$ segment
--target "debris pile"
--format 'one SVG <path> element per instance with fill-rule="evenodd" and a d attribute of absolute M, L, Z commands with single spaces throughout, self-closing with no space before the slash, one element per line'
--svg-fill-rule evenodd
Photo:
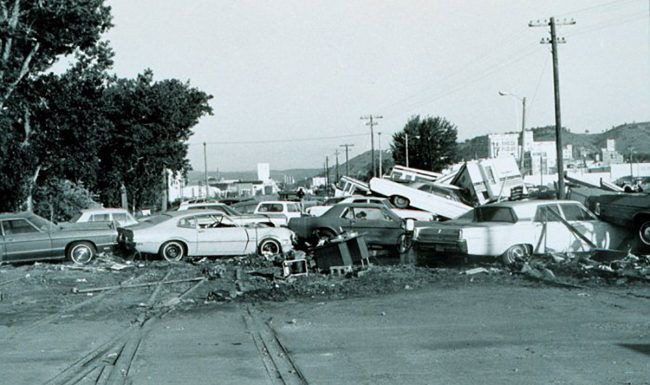
<path fill-rule="evenodd" d="M 598 251 L 586 254 L 553 254 L 537 257 L 511 266 L 511 271 L 523 274 L 528 277 L 545 281 L 558 281 L 558 277 L 577 280 L 581 282 L 588 282 L 610 284 L 621 284 L 635 282 L 650 282 L 650 256 L 639 256 L 629 253 L 617 253 Z"/>

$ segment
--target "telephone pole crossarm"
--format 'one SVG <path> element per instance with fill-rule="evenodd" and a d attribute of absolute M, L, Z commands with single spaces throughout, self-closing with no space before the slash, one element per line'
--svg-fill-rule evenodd
<path fill-rule="evenodd" d="M 377 173 L 375 163 L 374 139 L 374 126 L 379 125 L 376 121 L 377 119 L 381 119 L 384 117 L 380 115 L 374 115 L 369 115 L 363 116 L 359 119 L 364 120 L 368 120 L 366 125 L 370 126 L 371 134 L 371 161 L 372 173 L 373 177 L 377 177 Z"/>

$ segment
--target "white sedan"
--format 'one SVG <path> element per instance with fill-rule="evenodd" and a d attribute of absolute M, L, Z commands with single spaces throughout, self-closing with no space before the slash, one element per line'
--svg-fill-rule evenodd
<path fill-rule="evenodd" d="M 619 249 L 626 236 L 625 230 L 599 220 L 580 203 L 566 200 L 532 200 L 528 201 L 510 201 L 480 206 L 453 220 L 433 224 L 429 227 L 419 227 L 415 229 L 413 241 L 415 249 L 420 253 L 441 254 L 460 254 L 482 256 L 501 256 L 506 264 L 533 254 L 542 254 L 554 252 L 573 252 L 588 251 L 594 248 L 606 248 Z"/>
<path fill-rule="evenodd" d="M 217 256 L 240 255 L 255 253 L 266 256 L 271 256 L 287 252 L 293 249 L 295 237 L 293 232 L 287 228 L 267 227 L 254 224 L 243 226 L 237 224 L 228 216 L 219 211 L 201 210 L 188 210 L 186 211 L 169 212 L 145 219 L 137 225 L 126 228 L 118 228 L 118 241 L 126 250 L 135 250 L 141 253 L 158 254 L 168 261 L 179 261 L 188 256 Z"/>

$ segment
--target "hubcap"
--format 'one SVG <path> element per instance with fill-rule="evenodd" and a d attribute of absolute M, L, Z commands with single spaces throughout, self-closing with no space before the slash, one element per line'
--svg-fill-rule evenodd
<path fill-rule="evenodd" d="M 639 232 L 642 243 L 643 242 L 646 244 L 650 245 L 650 222 L 645 222 L 641 227 Z"/>
<path fill-rule="evenodd" d="M 73 250 L 72 257 L 73 261 L 79 263 L 84 263 L 89 261 L 92 256 L 92 254 L 89 248 L 84 246 L 78 246 Z"/>
<path fill-rule="evenodd" d="M 166 252 L 165 255 L 170 259 L 176 259 L 181 255 L 181 251 L 179 247 L 176 245 L 171 245 L 166 248 Z"/>

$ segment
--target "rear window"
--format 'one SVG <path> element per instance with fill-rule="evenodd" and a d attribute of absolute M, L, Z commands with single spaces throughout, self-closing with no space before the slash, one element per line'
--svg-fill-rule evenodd
<path fill-rule="evenodd" d="M 151 224 L 156 224 L 161 223 L 172 218 L 172 216 L 165 214 L 160 214 L 162 215 L 157 215 L 149 217 L 141 221 L 143 222 Z"/>
<path fill-rule="evenodd" d="M 283 212 L 283 205 L 281 204 L 262 204 L 261 206 L 260 204 L 259 212 L 264 212 L 275 213 L 273 212 L 279 213 Z"/>
<path fill-rule="evenodd" d="M 497 222 L 516 223 L 516 217 L 511 208 L 505 207 L 487 207 L 481 207 L 474 209 L 474 222 Z"/>

